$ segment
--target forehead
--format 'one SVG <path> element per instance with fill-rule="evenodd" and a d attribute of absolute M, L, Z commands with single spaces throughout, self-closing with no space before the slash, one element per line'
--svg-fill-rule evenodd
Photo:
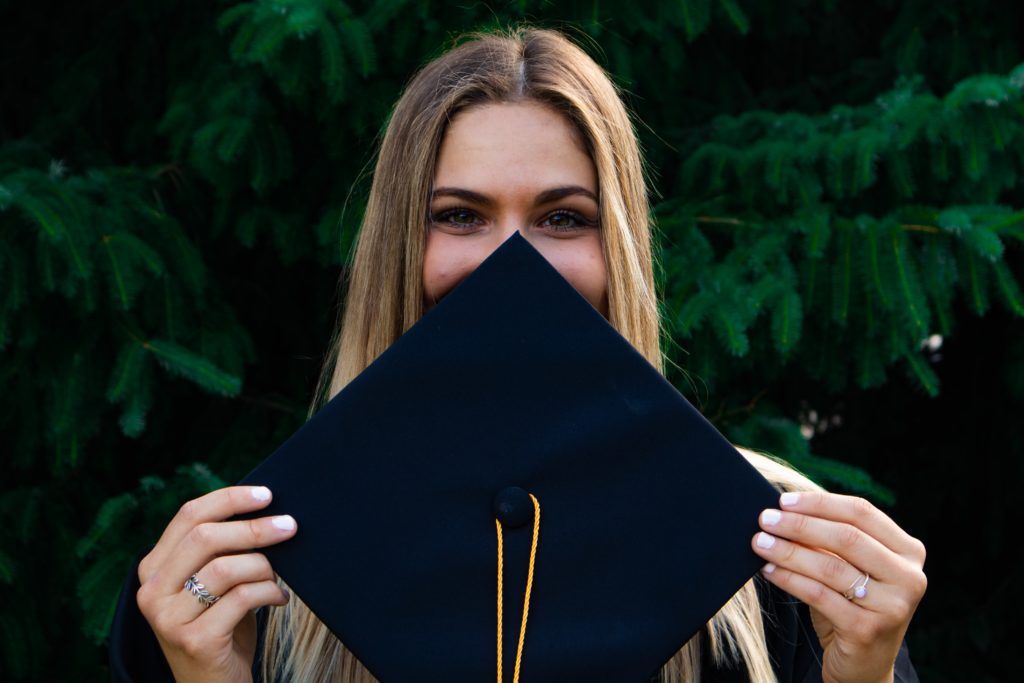
<path fill-rule="evenodd" d="M 455 185 L 479 188 L 481 184 L 503 186 L 528 182 L 531 186 L 557 184 L 577 184 L 597 190 L 596 170 L 573 125 L 563 114 L 538 102 L 477 105 L 459 112 L 451 121 L 442 140 L 435 172 L 435 185 Z"/>

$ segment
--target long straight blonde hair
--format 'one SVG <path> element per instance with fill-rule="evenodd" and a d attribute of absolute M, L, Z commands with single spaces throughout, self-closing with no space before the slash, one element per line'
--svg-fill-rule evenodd
<path fill-rule="evenodd" d="M 418 71 L 394 106 L 381 143 L 362 226 L 354 246 L 343 315 L 334 333 L 309 413 L 311 417 L 423 315 L 422 270 L 429 197 L 439 148 L 448 123 L 460 110 L 480 104 L 530 101 L 545 104 L 568 118 L 586 146 L 598 173 L 603 250 L 608 276 L 609 322 L 660 371 L 664 371 L 653 269 L 652 229 L 644 170 L 635 130 L 618 90 L 605 71 L 563 33 L 521 24 L 510 29 L 462 34 L 453 47 Z M 270 607 L 263 641 L 263 680 L 296 683 L 369 683 L 376 680 L 295 595 L 284 607 Z M 698 682 L 702 640 L 705 636 L 715 665 L 745 666 L 751 681 L 774 683 L 757 592 L 751 578 L 710 621 L 662 667 L 662 681 Z M 740 449 L 750 462 L 781 490 L 813 489 L 816 485 L 778 460 Z"/>

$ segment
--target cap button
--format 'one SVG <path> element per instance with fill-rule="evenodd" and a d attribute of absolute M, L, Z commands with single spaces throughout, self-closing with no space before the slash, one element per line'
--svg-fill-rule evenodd
<path fill-rule="evenodd" d="M 534 512 L 533 503 L 528 493 L 520 487 L 512 486 L 503 489 L 495 496 L 493 506 L 494 515 L 505 527 L 512 528 L 522 527 L 532 520 Z"/>

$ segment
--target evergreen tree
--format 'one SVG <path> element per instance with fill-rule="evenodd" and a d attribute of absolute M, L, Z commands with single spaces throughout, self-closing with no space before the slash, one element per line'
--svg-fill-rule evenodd
<path fill-rule="evenodd" d="M 253 0 L 249 2 L 52 3 L 0 8 L 0 426 L 0 582 L 9 598 L 0 604 L 0 662 L 5 680 L 106 679 L 103 645 L 120 585 L 136 553 L 152 543 L 183 501 L 238 479 L 302 424 L 338 310 L 340 289 L 366 193 L 373 146 L 408 76 L 463 31 L 525 19 L 568 31 L 613 74 L 642 123 L 638 127 L 657 194 L 658 274 L 673 380 L 733 441 L 781 455 L 829 488 L 868 496 L 929 545 L 931 587 L 907 637 L 922 679 L 1001 680 L 1011 677 L 1008 628 L 1021 602 L 1007 543 L 1012 489 L 1024 462 L 1019 414 L 1024 392 L 1023 293 L 1024 60 L 1018 35 L 1024 9 L 998 2 L 756 2 L 752 0 L 649 0 L 620 4 L 519 2 L 467 7 L 421 0 Z"/>

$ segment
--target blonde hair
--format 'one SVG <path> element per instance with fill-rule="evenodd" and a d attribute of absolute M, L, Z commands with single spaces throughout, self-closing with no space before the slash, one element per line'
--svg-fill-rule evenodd
<path fill-rule="evenodd" d="M 393 109 L 381 144 L 361 229 L 355 244 L 343 317 L 333 337 L 309 413 L 311 417 L 423 315 L 422 271 L 428 203 L 436 160 L 447 123 L 461 110 L 479 104 L 529 101 L 542 103 L 565 115 L 579 134 L 597 170 L 610 323 L 660 371 L 664 371 L 657 300 L 653 275 L 652 230 L 644 171 L 636 134 L 620 93 L 605 71 L 571 40 L 558 31 L 521 25 L 503 31 L 466 33 L 455 41 L 456 45 L 416 73 Z M 263 676 L 266 681 L 366 683 L 376 680 L 294 594 L 287 606 L 269 608 L 263 647 Z M 706 637 L 715 664 L 743 664 L 753 682 L 774 682 L 753 578 L 662 668 L 662 681 L 698 681 L 700 668 L 700 638 Z M 743 455 L 781 490 L 811 489 L 817 486 L 781 462 L 741 448 Z"/>

